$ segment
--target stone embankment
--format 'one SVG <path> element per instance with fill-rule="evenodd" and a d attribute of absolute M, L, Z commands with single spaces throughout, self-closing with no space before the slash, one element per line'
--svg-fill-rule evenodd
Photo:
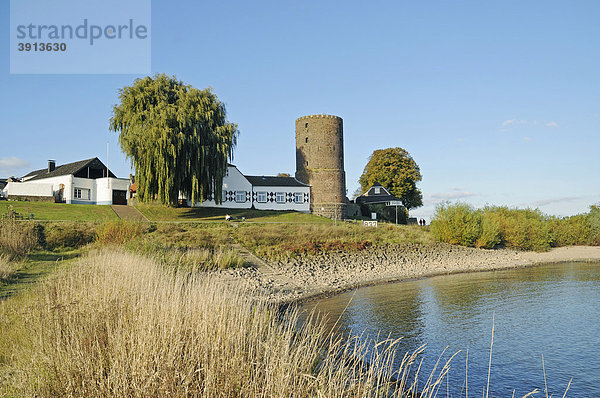
<path fill-rule="evenodd" d="M 523 267 L 544 263 L 570 261 L 600 261 L 600 247 L 567 247 L 554 249 L 546 253 L 524 252 L 509 250 L 487 250 L 440 244 L 430 245 L 408 244 L 401 245 L 372 247 L 358 253 L 332 252 L 318 255 L 300 256 L 286 260 L 269 262 L 269 272 L 267 273 L 256 267 L 222 271 L 224 278 L 245 280 L 250 290 L 261 296 L 267 295 L 273 302 L 281 303 L 292 302 L 330 295 L 362 286 L 454 273 L 484 271 Z"/>

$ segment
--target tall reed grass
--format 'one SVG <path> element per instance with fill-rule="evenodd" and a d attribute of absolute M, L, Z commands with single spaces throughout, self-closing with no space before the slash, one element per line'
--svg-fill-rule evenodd
<path fill-rule="evenodd" d="M 34 249 L 44 244 L 43 228 L 39 224 L 29 221 L 17 221 L 14 217 L 6 216 L 0 218 L 0 252 L 10 259 L 21 258 Z"/>
<path fill-rule="evenodd" d="M 167 245 L 155 239 L 147 239 L 139 241 L 133 241 L 125 247 L 134 252 L 142 254 L 153 259 L 166 266 L 173 271 L 181 271 L 194 272 L 241 267 L 245 264 L 244 259 L 240 256 L 238 251 L 228 246 L 199 247 L 173 246 Z"/>
<path fill-rule="evenodd" d="M 153 396 L 184 397 L 371 397 L 410 396 L 419 392 L 423 398 L 436 396 L 449 369 L 448 364 L 437 369 L 425 383 L 417 384 L 418 355 L 421 350 L 400 357 L 401 367 L 394 367 L 397 341 L 386 340 L 374 345 L 362 338 L 347 339 L 330 335 L 322 322 L 307 322 L 297 329 L 298 313 L 293 310 L 282 313 L 274 306 L 247 298 L 241 288 L 201 274 L 173 273 L 146 258 L 125 252 L 102 251 L 81 259 L 77 265 L 63 270 L 26 297 L 0 305 L 0 387 L 0 395 L 54 397 L 58 396 L 115 397 Z"/>
<path fill-rule="evenodd" d="M 147 232 L 149 226 L 140 222 L 135 222 L 120 220 L 116 221 L 108 221 L 98 227 L 96 231 L 96 240 L 102 244 L 125 244 Z"/>
<path fill-rule="evenodd" d="M 22 263 L 14 260 L 5 254 L 0 253 L 0 284 L 5 281 L 10 279 L 14 277 L 19 269 L 22 267 Z"/>

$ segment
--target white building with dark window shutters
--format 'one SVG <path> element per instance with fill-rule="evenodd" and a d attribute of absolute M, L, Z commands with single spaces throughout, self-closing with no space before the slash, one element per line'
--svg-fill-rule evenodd
<path fill-rule="evenodd" d="M 230 164 L 223 181 L 222 194 L 222 203 L 217 205 L 213 199 L 197 203 L 193 206 L 200 207 L 239 208 L 254 208 L 260 210 L 290 210 L 310 213 L 310 186 L 299 181 L 293 177 L 259 176 L 245 176 L 235 166 Z M 193 205 L 188 199 L 188 205 Z"/>

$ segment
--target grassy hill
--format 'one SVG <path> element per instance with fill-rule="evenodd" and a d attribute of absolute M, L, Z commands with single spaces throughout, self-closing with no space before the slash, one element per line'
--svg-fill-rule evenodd
<path fill-rule="evenodd" d="M 4 214 L 11 210 L 19 214 L 24 218 L 29 218 L 32 213 L 35 220 L 49 220 L 54 221 L 58 220 L 79 221 L 105 221 L 119 219 L 109 205 L 86 205 L 57 203 L 39 202 L 11 201 L 0 201 L 0 215 Z"/>

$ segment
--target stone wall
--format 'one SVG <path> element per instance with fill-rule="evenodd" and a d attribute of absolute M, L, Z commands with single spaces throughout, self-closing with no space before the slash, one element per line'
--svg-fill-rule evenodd
<path fill-rule="evenodd" d="M 8 195 L 8 199 L 11 200 L 31 201 L 32 202 L 52 202 L 52 203 L 56 202 L 55 197 L 53 196 L 39 196 L 17 195 Z"/>

